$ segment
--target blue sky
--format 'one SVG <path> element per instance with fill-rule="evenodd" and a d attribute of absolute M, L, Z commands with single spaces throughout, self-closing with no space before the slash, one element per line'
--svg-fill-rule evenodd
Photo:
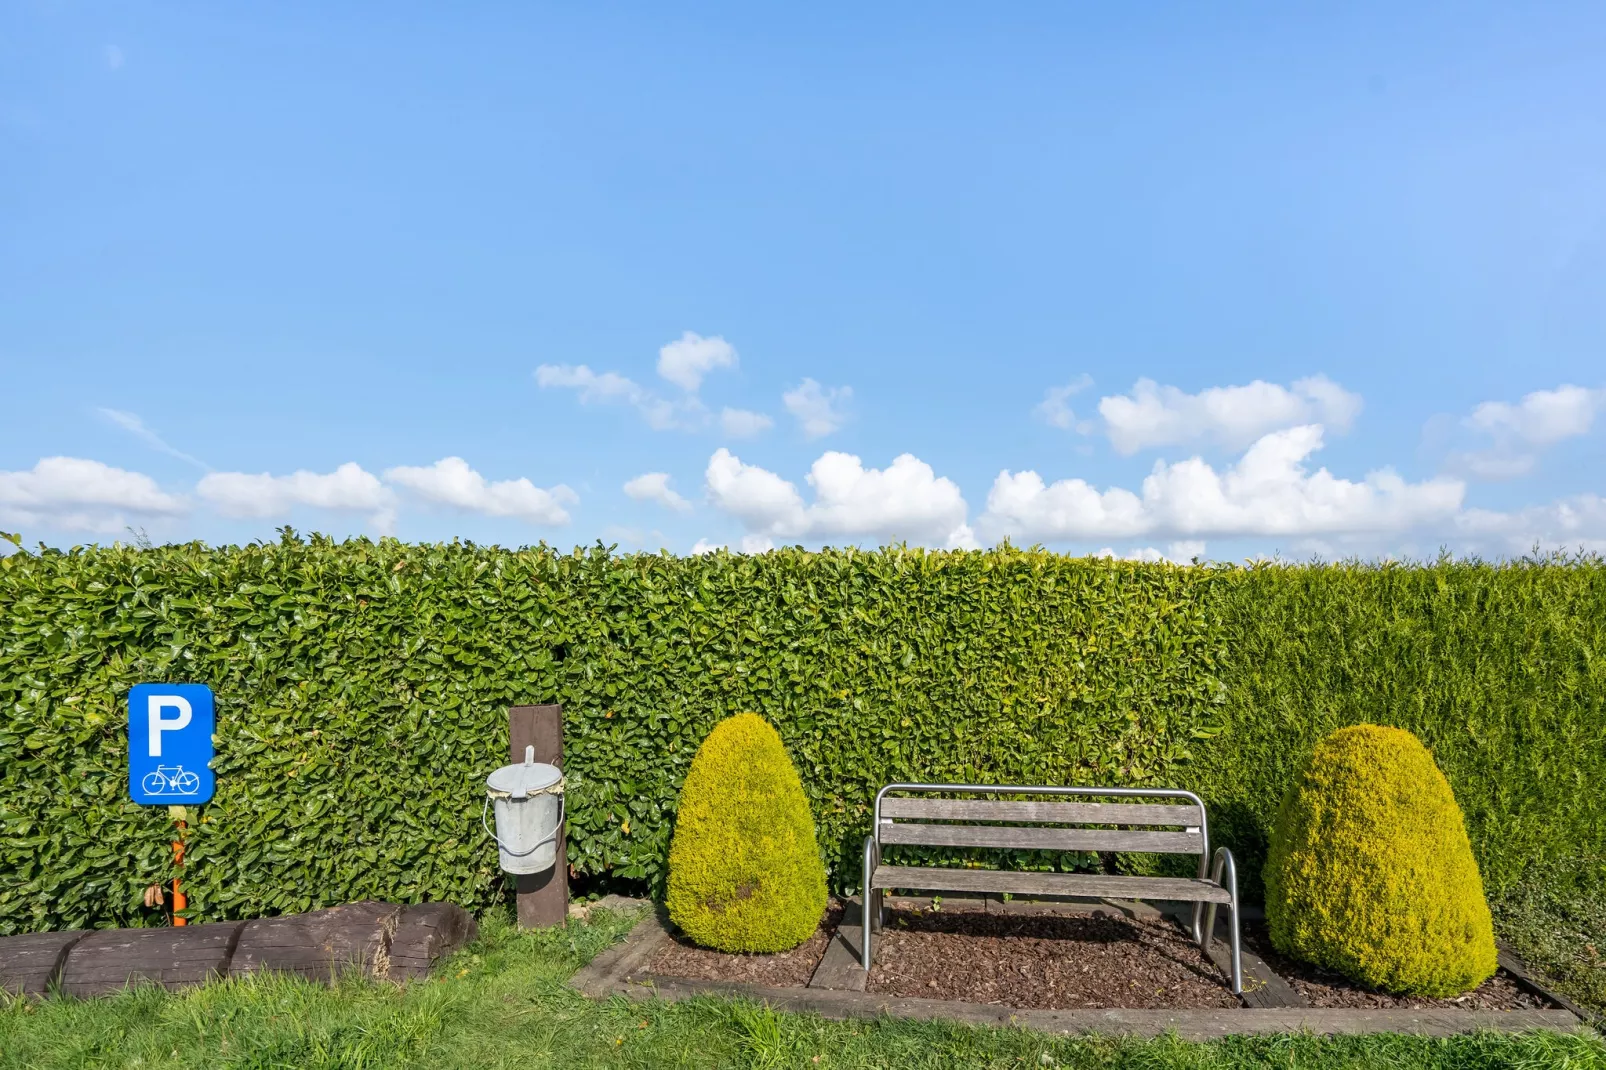
<path fill-rule="evenodd" d="M 1596 5 L 1046 6 L 822 5 L 170 5 L 17 2 L 0 9 L 0 528 L 55 545 L 119 539 L 250 541 L 285 523 L 332 533 L 688 551 L 713 545 L 1039 542 L 1073 552 L 1185 556 L 1510 554 L 1541 545 L 1606 549 L 1606 14 Z"/>

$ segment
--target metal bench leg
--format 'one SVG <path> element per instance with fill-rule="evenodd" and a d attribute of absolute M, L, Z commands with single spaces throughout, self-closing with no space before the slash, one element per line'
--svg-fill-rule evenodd
<path fill-rule="evenodd" d="M 875 839 L 871 835 L 865 842 L 862 878 L 861 911 L 861 956 L 863 968 L 868 975 L 872 964 L 872 928 L 879 928 L 879 895 L 871 888 L 875 867 Z"/>
<path fill-rule="evenodd" d="M 1232 990 L 1235 995 L 1241 995 L 1243 989 L 1239 918 L 1239 912 L 1236 900 L 1236 892 L 1234 889 L 1234 900 L 1230 912 L 1230 946 L 1232 973 Z"/>
<path fill-rule="evenodd" d="M 1231 851 L 1223 846 L 1216 849 L 1211 870 L 1211 880 L 1220 885 L 1225 874 L 1225 886 L 1229 895 L 1228 913 L 1229 927 L 1229 942 L 1232 992 L 1236 995 L 1242 994 L 1242 972 L 1240 934 L 1240 915 L 1235 866 Z M 1202 946 L 1208 948 L 1208 942 L 1213 936 L 1213 932 L 1216 903 L 1211 903 L 1206 911 L 1206 941 Z"/>

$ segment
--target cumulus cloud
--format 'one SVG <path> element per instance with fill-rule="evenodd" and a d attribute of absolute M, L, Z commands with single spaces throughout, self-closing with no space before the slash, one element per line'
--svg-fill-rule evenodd
<path fill-rule="evenodd" d="M 184 500 L 163 491 L 151 477 L 92 460 L 59 456 L 40 459 L 30 471 L 0 471 L 0 521 L 20 526 L 37 525 L 102 533 L 120 532 L 127 525 L 129 513 L 144 518 L 175 516 L 187 511 Z"/>
<path fill-rule="evenodd" d="M 595 373 L 586 365 L 559 365 L 541 364 L 535 374 L 539 386 L 545 388 L 552 387 L 571 388 L 576 390 L 582 403 L 621 401 L 634 401 L 641 396 L 642 388 L 631 380 L 614 372 Z"/>
<path fill-rule="evenodd" d="M 685 331 L 680 339 L 660 347 L 657 370 L 660 377 L 692 393 L 699 390 L 702 380 L 707 373 L 717 368 L 737 366 L 737 351 L 725 340 L 719 336 L 705 338 L 691 331 Z"/>
<path fill-rule="evenodd" d="M 692 504 L 668 486 L 670 478 L 667 473 L 657 472 L 649 472 L 633 478 L 623 485 L 624 494 L 635 500 L 654 502 L 672 510 L 685 512 L 691 510 Z"/>
<path fill-rule="evenodd" d="M 846 405 L 851 400 L 852 392 L 850 387 L 824 388 L 812 378 L 805 378 L 799 385 L 783 394 L 783 405 L 797 420 L 806 438 L 812 439 L 825 436 L 840 428 L 846 419 Z"/>
<path fill-rule="evenodd" d="M 684 394 L 670 401 L 618 372 L 595 372 L 586 365 L 541 364 L 534 375 L 540 388 L 575 389 L 581 404 L 624 404 L 635 408 L 653 430 L 700 430 L 709 426 L 712 418 L 697 393 L 704 377 L 715 368 L 736 366 L 737 351 L 719 335 L 706 338 L 689 331 L 660 349 L 656 368 L 661 378 L 681 388 Z M 768 421 L 767 417 L 731 410 L 726 411 L 739 414 L 732 418 L 754 433 L 753 419 Z"/>
<path fill-rule="evenodd" d="M 722 410 L 720 417 L 721 430 L 728 436 L 735 438 L 751 437 L 761 433 L 773 426 L 773 419 L 766 414 L 727 407 Z"/>
<path fill-rule="evenodd" d="M 780 534 L 797 534 L 806 528 L 806 512 L 802 498 L 794 485 L 778 475 L 758 466 L 745 464 L 727 449 L 721 448 L 712 455 L 704 476 L 710 501 L 715 507 L 736 517 L 749 529 Z"/>
<path fill-rule="evenodd" d="M 653 430 L 689 430 L 705 426 L 708 417 L 700 401 L 691 396 L 674 403 L 662 398 L 626 377 L 613 372 L 596 373 L 586 365 L 542 365 L 537 368 L 535 375 L 538 385 L 544 388 L 565 388 L 575 390 L 582 404 L 626 404 L 634 407 Z"/>
<path fill-rule="evenodd" d="M 705 555 L 723 549 L 728 549 L 734 552 L 745 554 L 762 554 L 775 548 L 775 542 L 767 536 L 745 535 L 735 545 L 701 538 L 695 543 L 690 552 L 695 556 Z"/>
<path fill-rule="evenodd" d="M 490 482 L 461 458 L 453 456 L 442 459 L 429 466 L 415 467 L 403 466 L 386 469 L 385 480 L 403 487 L 423 501 L 488 516 L 515 518 L 542 525 L 559 525 L 567 523 L 570 517 L 564 506 L 578 502 L 578 496 L 562 483 L 551 488 L 536 487 L 528 478 Z"/>
<path fill-rule="evenodd" d="M 1397 532 L 1451 519 L 1461 508 L 1466 486 L 1460 480 L 1442 477 L 1410 484 L 1389 468 L 1374 471 L 1359 482 L 1338 478 L 1323 468 L 1311 473 L 1304 461 L 1322 446 L 1323 430 L 1319 425 L 1305 425 L 1263 435 L 1233 466 L 1219 472 L 1197 457 L 1172 464 L 1157 462 L 1138 494 L 1120 487 L 1100 490 L 1078 478 L 1047 485 L 1035 471 L 1001 472 L 991 490 L 979 525 L 985 534 L 1036 540 L 1134 538 L 1160 534 L 1180 537 L 1305 536 Z"/>
<path fill-rule="evenodd" d="M 1132 548 L 1120 554 L 1110 547 L 1105 547 L 1092 554 L 1093 557 L 1106 558 L 1143 562 L 1153 562 L 1168 561 L 1175 564 L 1190 564 L 1194 559 L 1205 557 L 1206 543 L 1198 540 L 1180 540 L 1171 543 L 1163 550 L 1153 547 Z"/>
<path fill-rule="evenodd" d="M 1452 456 L 1452 466 L 1482 480 L 1512 479 L 1532 471 L 1541 451 L 1568 438 L 1583 436 L 1591 430 L 1595 418 L 1606 406 L 1606 389 L 1590 389 L 1566 383 L 1555 389 L 1530 392 L 1516 404 L 1494 401 L 1479 404 L 1463 422 L 1467 428 L 1490 439 L 1488 447 Z"/>
<path fill-rule="evenodd" d="M 287 475 L 275 476 L 269 473 L 214 472 L 202 477 L 196 488 L 197 494 L 225 516 L 259 518 L 284 516 L 297 507 L 309 507 L 370 514 L 373 523 L 381 532 L 389 532 L 394 524 L 395 496 L 377 477 L 354 462 L 346 462 L 327 474 L 301 470 Z"/>
<path fill-rule="evenodd" d="M 1084 374 L 1069 384 L 1049 388 L 1046 392 L 1044 398 L 1033 410 L 1035 415 L 1050 425 L 1065 430 L 1071 430 L 1079 426 L 1075 414 L 1069 403 L 1069 399 L 1091 386 L 1093 381 L 1090 376 Z"/>
<path fill-rule="evenodd" d="M 1509 512 L 1470 508 L 1456 518 L 1456 531 L 1467 543 L 1502 555 L 1521 555 L 1537 547 L 1541 550 L 1583 551 L 1606 554 L 1606 499 L 1593 492 L 1563 498 L 1552 503 Z"/>
<path fill-rule="evenodd" d="M 1241 449 L 1273 430 L 1318 423 L 1338 432 L 1347 431 L 1362 408 L 1361 398 L 1321 375 L 1295 381 L 1288 387 L 1257 380 L 1245 386 L 1213 387 L 1192 395 L 1149 379 L 1138 379 L 1130 394 L 1103 397 L 1098 406 L 1104 432 L 1117 452 L 1128 456 L 1145 448 L 1210 443 L 1229 450 Z"/>
<path fill-rule="evenodd" d="M 746 464 L 723 447 L 712 455 L 705 476 L 709 500 L 718 508 L 737 518 L 755 535 L 787 538 L 858 537 L 913 541 L 934 545 L 975 546 L 975 538 L 965 523 L 967 506 L 957 485 L 947 478 L 937 477 L 931 467 L 908 453 L 899 456 L 885 469 L 865 468 L 859 457 L 830 450 L 815 461 L 805 479 L 814 492 L 814 502 L 806 504 L 796 485 L 762 467 Z"/>
<path fill-rule="evenodd" d="M 130 412 L 108 408 L 98 408 L 98 412 L 104 418 L 115 425 L 132 434 L 157 450 L 208 471 L 211 467 L 197 458 L 179 450 L 167 443 L 158 433 L 147 427 L 138 415 Z"/>

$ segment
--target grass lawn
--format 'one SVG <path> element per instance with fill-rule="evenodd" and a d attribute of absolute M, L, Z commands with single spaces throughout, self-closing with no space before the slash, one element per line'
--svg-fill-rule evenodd
<path fill-rule="evenodd" d="M 331 989 L 282 978 L 230 981 L 176 994 L 149 988 L 98 1001 L 7 1001 L 0 1009 L 0 1068 L 139 1067 L 251 1068 L 386 1067 L 468 1068 L 695 1067 L 773 1068 L 1126 1067 L 1147 1069 L 1244 1067 L 1325 1068 L 1606 1068 L 1606 1042 L 1544 1033 L 1513 1038 L 1485 1034 L 1441 1040 L 1402 1037 L 1326 1038 L 1303 1036 L 1240 1039 L 1214 1043 L 1054 1038 L 1025 1031 L 897 1021 L 843 1022 L 773 1012 L 755 1004 L 708 999 L 674 1004 L 593 1003 L 565 986 L 569 974 L 628 930 L 634 916 L 596 911 L 590 921 L 551 931 L 521 934 L 499 917 L 486 921 L 481 939 L 440 970 L 434 979 L 402 988 L 350 978 Z"/>

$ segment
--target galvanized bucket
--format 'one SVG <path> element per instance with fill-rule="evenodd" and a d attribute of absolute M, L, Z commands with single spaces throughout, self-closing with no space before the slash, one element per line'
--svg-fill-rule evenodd
<path fill-rule="evenodd" d="M 487 778 L 485 806 L 482 810 L 482 825 L 499 847 L 501 870 L 513 874 L 529 874 L 541 872 L 553 866 L 556 859 L 557 839 L 561 832 L 564 818 L 564 777 L 555 766 L 534 762 L 534 747 L 529 745 L 526 749 L 524 763 L 501 767 Z M 491 830 L 486 820 L 487 812 L 494 806 L 496 831 Z"/>

